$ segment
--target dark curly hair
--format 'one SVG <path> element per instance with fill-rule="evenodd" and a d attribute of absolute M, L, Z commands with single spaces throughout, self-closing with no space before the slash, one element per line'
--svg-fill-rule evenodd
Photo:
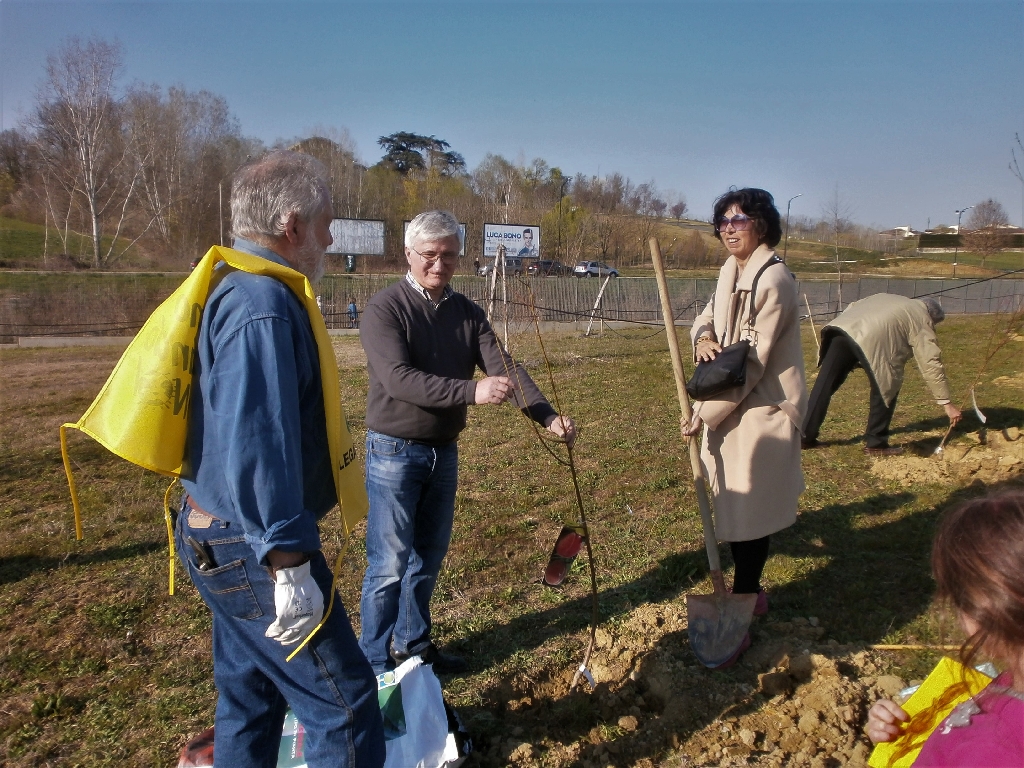
<path fill-rule="evenodd" d="M 774 248 L 782 238 L 781 216 L 775 206 L 773 196 L 763 189 L 753 188 L 733 189 L 716 199 L 714 205 L 712 222 L 715 228 L 715 234 L 721 241 L 721 234 L 718 228 L 725 216 L 725 212 L 733 205 L 737 205 L 743 213 L 752 219 L 759 242 Z"/>

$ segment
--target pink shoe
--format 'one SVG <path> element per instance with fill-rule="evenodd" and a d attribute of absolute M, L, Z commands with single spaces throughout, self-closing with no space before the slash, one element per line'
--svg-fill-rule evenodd
<path fill-rule="evenodd" d="M 739 647 L 734 654 L 721 664 L 711 668 L 717 670 L 724 670 L 734 666 L 741 656 L 752 644 L 752 639 L 750 633 L 747 631 Z"/>
<path fill-rule="evenodd" d="M 764 589 L 760 589 L 757 595 L 753 615 L 758 617 L 766 615 L 769 609 L 767 595 Z"/>
<path fill-rule="evenodd" d="M 766 615 L 769 611 L 767 594 L 764 589 L 760 589 L 757 595 L 753 612 L 753 616 L 758 617 Z M 733 589 L 731 587 L 728 592 L 733 593 Z"/>

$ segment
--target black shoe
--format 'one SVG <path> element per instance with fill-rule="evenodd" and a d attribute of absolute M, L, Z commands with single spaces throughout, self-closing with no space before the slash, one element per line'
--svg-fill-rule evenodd
<path fill-rule="evenodd" d="M 817 448 L 822 444 L 816 439 L 801 439 L 801 448 L 805 450 Z"/>
<path fill-rule="evenodd" d="M 417 654 L 411 654 L 420 656 L 424 664 L 432 665 L 435 674 L 459 674 L 468 671 L 469 666 L 465 659 L 459 656 L 442 653 L 432 642 L 426 649 Z M 392 651 L 392 656 L 399 666 L 411 655 L 397 654 Z"/>
<path fill-rule="evenodd" d="M 895 446 L 890 446 L 870 447 L 864 446 L 864 453 L 870 456 L 894 456 L 901 455 L 904 451 L 903 447 Z"/>
<path fill-rule="evenodd" d="M 456 655 L 442 653 L 435 645 L 431 644 L 424 652 L 420 654 L 424 664 L 432 665 L 433 669 L 436 674 L 458 674 L 465 673 L 470 667 L 464 658 Z"/>

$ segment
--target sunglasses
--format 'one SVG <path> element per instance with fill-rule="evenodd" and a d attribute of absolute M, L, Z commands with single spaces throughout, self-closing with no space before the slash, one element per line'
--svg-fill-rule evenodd
<path fill-rule="evenodd" d="M 719 222 L 717 228 L 719 232 L 725 231 L 727 227 L 731 224 L 735 231 L 744 231 L 748 229 L 752 220 L 751 218 L 744 214 L 740 214 L 730 217 L 723 217 Z"/>
<path fill-rule="evenodd" d="M 580 526 L 564 526 L 556 541 L 543 577 L 543 583 L 548 586 L 560 586 L 564 581 L 575 559 L 579 553 L 585 538 L 585 529 Z"/>

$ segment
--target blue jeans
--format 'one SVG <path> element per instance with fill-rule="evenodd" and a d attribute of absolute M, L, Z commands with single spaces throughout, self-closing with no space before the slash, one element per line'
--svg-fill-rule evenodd
<path fill-rule="evenodd" d="M 186 502 L 175 524 L 175 538 L 179 556 L 205 603 L 213 613 L 213 652 L 214 678 L 219 694 L 216 708 L 214 757 L 216 766 L 244 766 L 276 768 L 286 708 L 290 706 L 305 729 L 304 753 L 310 768 L 325 766 L 352 768 L 379 767 L 385 762 L 385 745 L 374 676 L 357 643 L 351 624 L 337 594 L 329 620 L 291 662 L 284 661 L 295 646 L 285 646 L 263 635 L 275 617 L 274 584 L 268 570 L 257 563 L 255 554 L 237 526 L 214 519 L 209 527 L 193 527 L 189 522 L 189 507 Z M 333 577 L 324 557 L 319 551 L 311 559 L 311 572 L 328 602 Z M 200 571 L 196 554 L 186 540 L 189 536 L 205 548 L 216 567 Z"/>
<path fill-rule="evenodd" d="M 431 446 L 370 431 L 366 439 L 366 484 L 369 500 L 369 510 L 366 543 L 368 565 L 362 588 L 360 645 L 376 674 L 395 667 L 391 651 L 400 655 L 415 655 L 427 649 L 431 642 L 430 601 L 442 563 L 450 542 L 454 513 L 458 471 L 458 451 L 456 442 L 441 446 Z"/>

